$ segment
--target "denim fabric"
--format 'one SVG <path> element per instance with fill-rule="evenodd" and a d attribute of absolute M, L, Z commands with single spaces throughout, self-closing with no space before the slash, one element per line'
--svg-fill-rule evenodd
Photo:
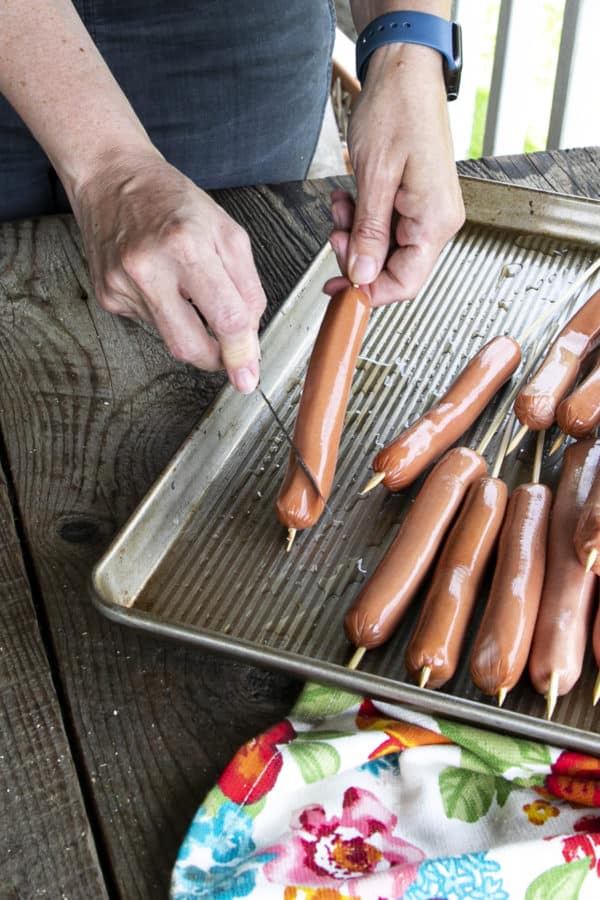
<path fill-rule="evenodd" d="M 75 5 L 99 49 L 156 146 L 166 158 L 204 189 L 295 180 L 305 178 L 318 138 L 330 82 L 330 63 L 335 24 L 333 0 L 75 0 Z M 0 220 L 66 210 L 66 199 L 42 151 L 4 99 L 0 96 Z"/>

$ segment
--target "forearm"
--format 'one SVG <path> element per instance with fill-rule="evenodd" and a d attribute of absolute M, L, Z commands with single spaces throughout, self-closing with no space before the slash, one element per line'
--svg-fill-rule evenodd
<path fill-rule="evenodd" d="M 94 171 L 100 160 L 120 147 L 149 149 L 151 144 L 139 120 L 110 72 L 69 0 L 3 0 L 0 16 L 0 90 L 21 116 L 44 149 L 71 197 Z"/>

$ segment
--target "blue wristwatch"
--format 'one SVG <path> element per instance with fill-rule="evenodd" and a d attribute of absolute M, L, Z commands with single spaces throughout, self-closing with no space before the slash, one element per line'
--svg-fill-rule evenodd
<path fill-rule="evenodd" d="M 356 69 L 360 84 L 364 85 L 370 56 L 375 50 L 386 44 L 401 42 L 419 44 L 433 48 L 441 53 L 443 61 L 443 68 L 448 100 L 456 99 L 459 91 L 462 63 L 462 42 L 460 25 L 435 15 L 413 11 L 387 13 L 373 20 L 359 35 L 356 46 Z"/>

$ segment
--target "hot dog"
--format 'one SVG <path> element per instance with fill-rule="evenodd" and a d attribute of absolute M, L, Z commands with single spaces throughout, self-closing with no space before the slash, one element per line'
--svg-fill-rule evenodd
<path fill-rule="evenodd" d="M 541 596 L 544 578 L 548 525 L 552 495 L 548 487 L 537 482 L 519 485 L 511 494 L 499 541 L 495 570 L 488 598 L 472 651 L 470 666 L 472 681 L 484 693 L 501 697 L 516 685 L 526 666 Z"/>
<path fill-rule="evenodd" d="M 556 416 L 557 422 L 563 432 L 577 438 L 588 437 L 600 421 L 600 360 L 589 375 L 572 392 L 569 396 L 562 400 L 557 409 Z"/>
<path fill-rule="evenodd" d="M 398 533 L 370 579 L 364 586 L 346 615 L 344 624 L 347 637 L 358 647 L 373 648 L 385 642 L 392 633 L 422 581 L 438 549 L 443 536 L 457 511 L 470 484 L 486 473 L 486 463 L 481 455 L 465 447 L 458 447 L 447 452 L 428 475 L 400 527 Z"/>
<path fill-rule="evenodd" d="M 575 383 L 583 360 L 600 339 L 600 291 L 597 291 L 575 314 L 563 328 L 551 346 L 542 364 L 524 388 L 517 396 L 514 408 L 519 421 L 531 430 L 548 429 L 553 422 L 559 402 Z"/>
<path fill-rule="evenodd" d="M 535 690 L 547 696 L 552 684 L 557 696 L 563 695 L 571 689 L 580 676 L 589 629 L 595 584 L 595 575 L 586 572 L 575 552 L 573 535 L 578 517 L 584 504 L 600 462 L 600 442 L 589 440 L 570 445 L 565 451 L 562 469 L 550 520 L 546 573 L 529 662 L 529 672 Z"/>
<path fill-rule="evenodd" d="M 353 286 L 338 293 L 330 300 L 311 355 L 299 406 L 293 438 L 294 444 L 314 478 L 323 497 L 327 499 L 332 487 L 343 423 L 358 352 L 368 324 L 371 303 L 365 293 Z M 294 454 L 290 453 L 286 474 L 276 501 L 276 514 L 281 523 L 291 529 L 304 529 L 315 524 L 324 509 L 323 500 L 317 496 L 306 475 L 299 465 Z"/>
<path fill-rule="evenodd" d="M 591 569 L 596 575 L 600 574 L 600 475 L 597 474 L 577 521 L 573 540 L 576 554 L 581 564 L 587 569 L 591 554 L 595 554 Z"/>
<path fill-rule="evenodd" d="M 448 536 L 436 567 L 431 584 L 406 652 L 406 664 L 411 676 L 416 677 L 425 670 L 428 674 L 427 686 L 435 688 L 440 687 L 453 676 L 456 670 L 464 637 L 486 566 L 490 557 L 501 526 L 506 506 L 508 492 L 505 483 L 499 479 L 486 476 L 471 485 L 459 515 Z"/>
<path fill-rule="evenodd" d="M 519 344 L 508 336 L 499 336 L 488 342 L 469 363 L 440 400 L 395 440 L 380 451 L 373 461 L 374 472 L 385 473 L 383 483 L 390 491 L 399 491 L 413 482 L 434 460 L 457 440 L 473 423 L 485 408 L 496 392 L 518 367 L 521 357 Z"/>

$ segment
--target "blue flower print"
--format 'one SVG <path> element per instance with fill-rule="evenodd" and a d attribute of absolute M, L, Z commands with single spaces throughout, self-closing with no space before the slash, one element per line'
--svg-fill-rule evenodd
<path fill-rule="evenodd" d="M 500 865 L 493 860 L 487 858 L 485 852 L 481 852 L 454 857 L 441 858 L 424 862 L 419 867 L 417 878 L 404 895 L 404 900 L 429 900 L 433 897 L 445 900 L 509 900 L 509 894 L 503 889 L 502 880 L 497 878 L 491 873 L 499 873 Z"/>
<path fill-rule="evenodd" d="M 226 801 L 219 808 L 215 815 L 210 815 L 201 807 L 198 811 L 187 834 L 181 853 L 186 858 L 196 843 L 210 849 L 214 860 L 219 863 L 231 863 L 236 859 L 248 857 L 256 847 L 251 837 L 252 827 L 252 819 L 245 814 L 236 804 Z"/>
<path fill-rule="evenodd" d="M 376 758 L 365 763 L 360 767 L 360 771 L 364 771 L 369 772 L 376 777 L 383 774 L 395 775 L 399 774 L 399 753 L 391 753 L 384 756 Z"/>

